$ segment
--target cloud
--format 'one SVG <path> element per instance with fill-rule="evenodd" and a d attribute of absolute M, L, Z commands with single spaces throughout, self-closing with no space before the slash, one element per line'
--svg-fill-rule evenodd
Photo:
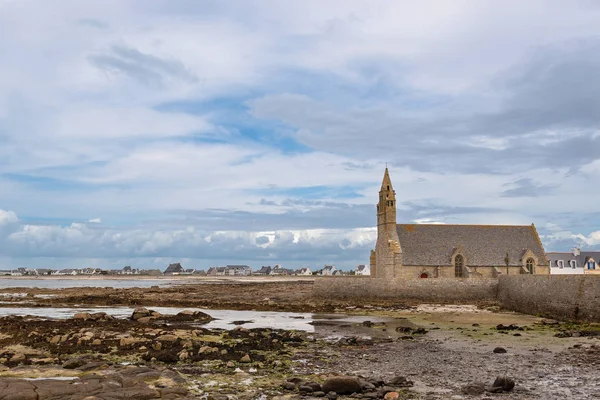
<path fill-rule="evenodd" d="M 503 185 L 511 188 L 507 189 L 500 194 L 503 197 L 535 197 L 546 196 L 554 191 L 557 185 L 545 185 L 539 184 L 528 178 L 521 178 L 513 182 Z"/>
<path fill-rule="evenodd" d="M 65 226 L 50 225 L 14 224 L 8 232 L 0 231 L 0 246 L 5 256 L 17 258 L 23 257 L 38 258 L 50 257 L 107 259 L 114 258 L 138 258 L 142 260 L 150 258 L 187 258 L 206 261 L 219 259 L 229 261 L 246 260 L 256 263 L 264 261 L 308 263 L 317 264 L 323 259 L 339 262 L 350 266 L 358 260 L 364 261 L 368 256 L 368 252 L 374 243 L 375 233 L 374 228 L 340 229 L 277 230 L 268 232 L 240 231 L 204 231 L 192 225 L 168 229 L 120 229 L 112 227 L 100 227 L 94 220 L 86 224 L 75 223 Z M 19 221 L 14 213 L 0 210 L 0 216 L 8 216 L 7 221 L 12 222 Z"/>
<path fill-rule="evenodd" d="M 121 74 L 138 81 L 145 85 L 156 86 L 161 87 L 170 80 L 174 79 L 186 81 L 193 83 L 197 81 L 197 77 L 193 74 L 180 62 L 176 60 L 167 60 L 148 54 L 143 53 L 139 50 L 122 45 L 113 45 L 109 52 L 102 54 L 90 55 L 89 60 L 91 64 L 109 74 Z"/>
<path fill-rule="evenodd" d="M 222 257 L 214 248 L 219 241 L 233 255 L 255 259 L 286 257 L 319 260 L 353 258 L 363 263 L 369 247 L 354 237 L 375 226 L 374 209 L 384 164 L 388 162 L 397 193 L 399 222 L 428 221 L 451 223 L 517 223 L 556 226 L 592 241 L 600 219 L 594 202 L 585 194 L 600 178 L 600 138 L 597 71 L 600 66 L 599 6 L 592 1 L 565 8 L 561 1 L 485 3 L 467 0 L 428 8 L 403 1 L 374 5 L 357 0 L 323 2 L 314 0 L 224 2 L 106 1 L 99 3 L 66 0 L 59 5 L 24 1 L 3 3 L 0 22 L 0 54 L 0 209 L 12 209 L 21 217 L 0 215 L 0 230 L 20 243 L 8 261 L 80 260 L 117 254 L 120 260 L 166 263 L 171 256 Z"/>
<path fill-rule="evenodd" d="M 102 222 L 100 218 L 94 218 L 87 221 L 90 223 L 96 223 L 98 224 Z"/>

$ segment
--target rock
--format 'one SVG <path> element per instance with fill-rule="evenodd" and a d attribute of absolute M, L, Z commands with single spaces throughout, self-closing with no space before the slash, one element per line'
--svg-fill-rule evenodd
<path fill-rule="evenodd" d="M 182 350 L 178 355 L 180 361 L 183 361 L 188 359 L 189 358 L 189 354 L 186 350 Z"/>
<path fill-rule="evenodd" d="M 97 339 L 93 340 L 92 344 L 93 346 L 97 346 L 102 344 L 102 341 L 100 339 Z"/>
<path fill-rule="evenodd" d="M 501 347 L 497 347 L 495 348 L 494 348 L 493 352 L 497 354 L 500 354 L 507 353 L 507 350 L 505 348 Z"/>
<path fill-rule="evenodd" d="M 334 400 L 338 398 L 338 394 L 334 391 L 330 391 L 332 392 L 328 392 L 327 395 L 326 395 L 329 400 Z"/>
<path fill-rule="evenodd" d="M 461 390 L 462 393 L 467 395 L 474 396 L 478 396 L 484 393 L 485 391 L 485 387 L 484 385 L 479 383 L 474 383 L 476 384 L 471 384 L 464 386 Z"/>
<path fill-rule="evenodd" d="M 360 380 L 356 377 L 350 376 L 338 376 L 327 379 L 322 386 L 322 390 L 327 393 L 332 392 L 339 394 L 344 394 L 359 393 L 362 391 L 361 384 Z"/>
<path fill-rule="evenodd" d="M 164 334 L 166 335 L 162 335 L 155 339 L 158 341 L 163 342 L 174 342 L 178 340 L 178 338 L 176 335 L 168 334 Z"/>
<path fill-rule="evenodd" d="M 411 387 L 415 384 L 414 383 L 403 376 L 396 376 L 390 380 L 390 384 L 395 386 L 398 387 Z"/>
<path fill-rule="evenodd" d="M 162 343 L 158 342 L 156 342 L 152 344 L 152 346 L 153 350 L 158 351 L 160 351 L 162 348 Z"/>
<path fill-rule="evenodd" d="M 80 312 L 82 313 L 78 313 L 74 314 L 73 319 L 80 319 L 86 321 L 92 319 L 92 317 L 90 313 L 86 312 Z"/>
<path fill-rule="evenodd" d="M 399 397 L 399 393 L 395 391 L 385 393 L 384 400 L 397 400 Z"/>
<path fill-rule="evenodd" d="M 138 339 L 130 337 L 120 338 L 119 346 L 122 347 L 130 346 L 134 344 L 138 343 Z"/>
<path fill-rule="evenodd" d="M 146 316 L 148 317 L 142 317 L 137 319 L 137 322 L 142 323 L 149 323 L 155 320 L 157 318 L 150 316 Z"/>
<path fill-rule="evenodd" d="M 227 400 L 230 398 L 226 395 L 221 395 L 211 394 L 213 395 L 208 395 L 207 400 Z"/>
<path fill-rule="evenodd" d="M 314 391 L 312 387 L 307 385 L 302 385 L 298 387 L 298 389 L 300 393 L 312 393 Z"/>
<path fill-rule="evenodd" d="M 90 314 L 91 318 L 95 321 L 107 321 L 116 319 L 112 316 L 104 312 L 98 312 Z"/>
<path fill-rule="evenodd" d="M 244 363 L 250 363 L 251 361 L 251 359 L 249 355 L 247 354 L 243 356 L 239 361 L 239 362 Z"/>
<path fill-rule="evenodd" d="M 19 363 L 21 362 L 26 361 L 26 355 L 22 353 L 15 353 L 10 359 L 11 362 Z"/>
<path fill-rule="evenodd" d="M 61 335 L 57 335 L 53 337 L 52 337 L 49 342 L 52 344 L 56 344 L 55 345 L 60 343 L 62 337 Z"/>
<path fill-rule="evenodd" d="M 235 365 L 232 361 L 228 361 L 226 364 L 227 367 L 229 368 L 233 368 Z"/>
<path fill-rule="evenodd" d="M 139 320 L 141 318 L 151 316 L 153 311 L 151 311 L 147 309 L 142 307 L 139 307 L 134 310 L 132 314 L 131 319 L 135 321 Z"/>
<path fill-rule="evenodd" d="M 361 388 L 363 392 L 371 392 L 376 390 L 376 386 L 374 384 L 365 381 L 361 383 Z"/>
<path fill-rule="evenodd" d="M 282 388 L 289 391 L 292 391 L 296 389 L 296 385 L 294 383 L 285 381 L 281 385 Z"/>
<path fill-rule="evenodd" d="M 309 382 L 304 385 L 309 386 L 310 386 L 314 392 L 317 392 L 322 391 L 322 388 L 320 384 L 316 382 Z"/>
<path fill-rule="evenodd" d="M 75 358 L 77 359 L 70 359 L 63 363 L 62 367 L 65 369 L 74 369 L 82 366 L 86 364 L 88 362 L 84 359 L 80 358 Z"/>
<path fill-rule="evenodd" d="M 494 393 L 495 393 L 499 392 L 496 390 L 500 387 L 501 391 L 508 392 L 513 390 L 515 385 L 515 381 L 505 376 L 500 376 L 495 379 L 495 380 L 490 391 Z"/>
<path fill-rule="evenodd" d="M 323 397 L 325 396 L 325 392 L 321 391 L 316 391 L 312 393 L 312 396 L 317 397 Z"/>

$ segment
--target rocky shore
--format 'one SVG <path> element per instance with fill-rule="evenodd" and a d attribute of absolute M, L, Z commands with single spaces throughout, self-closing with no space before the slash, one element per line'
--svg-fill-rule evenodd
<path fill-rule="evenodd" d="M 15 297 L 14 308 L 25 298 L 31 310 L 44 306 L 85 304 L 88 296 L 97 304 L 140 305 L 126 318 L 116 318 L 104 312 L 78 312 L 63 320 L 26 316 L 0 316 L 0 400 L 101 399 L 209 399 L 213 400 L 256 399 L 426 399 L 591 399 L 600 397 L 600 382 L 597 378 L 600 365 L 600 325 L 574 325 L 482 307 L 466 306 L 419 306 L 400 304 L 314 304 L 307 296 L 305 283 L 288 283 L 241 286 L 226 284 L 154 289 L 147 291 L 102 289 L 81 293 L 81 289 L 57 291 L 30 290 L 27 295 Z M 310 331 L 282 330 L 267 328 L 248 329 L 249 321 L 231 321 L 228 329 L 209 329 L 204 326 L 213 320 L 210 311 L 187 310 L 173 315 L 164 315 L 153 310 L 152 304 L 224 307 L 231 304 L 237 309 L 294 309 L 349 314 L 349 319 L 338 322 L 328 314 L 314 314 Z M 279 307 L 282 302 L 293 301 L 293 305 Z"/>

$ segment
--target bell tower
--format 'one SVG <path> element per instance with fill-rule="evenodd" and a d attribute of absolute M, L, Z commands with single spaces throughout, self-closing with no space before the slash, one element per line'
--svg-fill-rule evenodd
<path fill-rule="evenodd" d="M 380 191 L 379 192 L 379 201 L 377 207 L 378 229 L 378 234 L 382 234 L 382 230 L 388 231 L 396 231 L 396 198 L 389 174 L 388 168 L 386 167 Z"/>
<path fill-rule="evenodd" d="M 379 198 L 377 206 L 377 230 L 378 234 L 375 251 L 371 256 L 371 275 L 376 278 L 393 279 L 397 275 L 396 266 L 401 266 L 401 255 L 402 251 L 400 246 L 397 232 L 396 217 L 396 195 L 390 179 L 388 168 L 386 167 L 381 187 L 379 193 Z"/>

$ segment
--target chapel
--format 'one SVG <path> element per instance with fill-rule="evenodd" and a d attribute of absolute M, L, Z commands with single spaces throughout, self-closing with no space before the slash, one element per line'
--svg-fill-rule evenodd
<path fill-rule="evenodd" d="M 375 250 L 371 250 L 370 265 L 371 278 L 389 279 L 436 278 L 475 278 L 482 277 L 493 278 L 505 274 L 550 274 L 549 263 L 539 236 L 534 225 L 461 225 L 439 224 L 396 224 L 396 196 L 386 167 L 379 195 L 379 201 L 377 205 L 377 226 L 378 232 Z"/>

